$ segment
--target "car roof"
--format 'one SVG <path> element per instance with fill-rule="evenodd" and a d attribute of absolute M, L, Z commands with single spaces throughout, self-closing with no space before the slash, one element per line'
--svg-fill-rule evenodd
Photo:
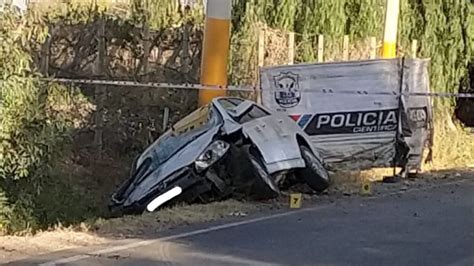
<path fill-rule="evenodd" d="M 248 100 L 243 98 L 232 96 L 220 96 L 213 98 L 212 102 L 213 100 L 213 102 L 217 102 L 222 99 L 235 99 L 245 101 L 250 101 Z"/>
<path fill-rule="evenodd" d="M 262 105 L 257 103 L 257 102 L 249 100 L 244 98 L 232 96 L 219 96 L 214 98 L 213 97 L 212 103 L 216 105 L 222 105 L 217 101 L 224 99 L 235 99 L 243 101 L 243 103 L 245 102 L 249 102 L 259 107 L 272 114 L 274 113 L 269 109 Z"/>

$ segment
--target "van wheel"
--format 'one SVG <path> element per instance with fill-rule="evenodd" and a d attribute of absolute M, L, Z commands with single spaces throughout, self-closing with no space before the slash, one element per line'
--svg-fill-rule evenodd
<path fill-rule="evenodd" d="M 324 167 L 322 162 L 316 157 L 310 149 L 305 146 L 300 146 L 301 153 L 306 165 L 306 167 L 302 169 L 297 170 L 296 174 L 299 179 L 304 182 L 312 189 L 318 192 L 321 192 L 328 188 L 330 184 L 330 180 L 329 175 L 327 171 Z"/>

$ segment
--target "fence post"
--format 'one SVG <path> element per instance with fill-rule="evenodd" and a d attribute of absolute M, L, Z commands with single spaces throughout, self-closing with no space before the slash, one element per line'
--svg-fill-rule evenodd
<path fill-rule="evenodd" d="M 162 131 L 165 132 L 167 130 L 169 118 L 169 108 L 167 107 L 165 107 L 163 111 L 163 123 L 162 128 L 163 126 Z"/>
<path fill-rule="evenodd" d="M 50 51 L 51 47 L 51 38 L 53 33 L 53 29 L 50 25 L 48 28 L 48 35 L 46 39 L 41 48 L 41 55 L 42 53 L 41 62 L 41 72 L 44 76 L 48 76 L 49 74 Z"/>
<path fill-rule="evenodd" d="M 376 59 L 376 55 L 377 47 L 376 37 L 370 37 L 370 48 L 369 59 Z"/>
<path fill-rule="evenodd" d="M 103 126 L 104 128 L 103 113 L 104 105 L 106 89 L 103 85 L 96 85 L 95 88 L 96 110 L 94 118 L 95 126 L 94 145 L 97 149 L 97 155 L 98 159 L 102 159 L 103 145 Z M 95 73 L 98 76 L 102 77 L 105 71 L 104 71 L 106 51 L 105 42 L 105 24 L 103 18 L 100 19 L 98 34 L 98 55 L 96 60 Z"/>
<path fill-rule="evenodd" d="M 150 34 L 149 30 L 148 19 L 146 19 L 143 28 L 143 35 L 144 41 L 143 46 L 144 52 L 142 62 L 143 67 L 144 79 L 146 81 L 148 81 L 149 61 L 150 51 L 151 44 L 150 43 Z"/>
<path fill-rule="evenodd" d="M 260 29 L 259 31 L 258 42 L 258 67 L 262 67 L 264 65 L 265 49 L 265 31 L 264 29 Z"/>
<path fill-rule="evenodd" d="M 348 61 L 349 59 L 349 35 L 344 35 L 343 44 L 343 59 L 344 61 Z"/>
<path fill-rule="evenodd" d="M 417 50 L 418 48 L 417 41 L 415 38 L 413 41 L 412 39 L 411 48 L 411 57 L 413 58 L 417 58 Z"/>
<path fill-rule="evenodd" d="M 294 63 L 295 45 L 295 34 L 294 32 L 290 32 L 288 35 L 288 65 L 293 65 Z"/>
<path fill-rule="evenodd" d="M 182 72 L 184 72 L 186 76 L 187 75 L 191 68 L 191 57 L 189 53 L 189 40 L 190 26 L 187 22 L 183 27 L 182 44 L 182 56 L 181 60 L 183 61 L 182 64 Z"/>
<path fill-rule="evenodd" d="M 318 62 L 324 62 L 324 35 L 319 35 L 318 38 Z"/>
<path fill-rule="evenodd" d="M 258 64 L 257 70 L 257 74 L 258 80 L 256 86 L 257 88 L 260 84 L 260 67 L 264 67 L 265 49 L 265 32 L 264 28 L 259 30 L 258 41 L 258 59 L 257 66 Z M 261 92 L 257 92 L 256 98 L 256 102 L 260 104 L 262 103 L 261 94 Z"/>

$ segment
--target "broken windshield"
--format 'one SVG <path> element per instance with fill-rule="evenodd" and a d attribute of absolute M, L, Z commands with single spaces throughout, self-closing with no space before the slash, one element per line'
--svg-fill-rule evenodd
<path fill-rule="evenodd" d="M 153 168 L 157 167 L 174 155 L 175 153 L 213 127 L 218 126 L 222 121 L 220 117 L 211 105 L 209 104 L 196 110 L 173 125 L 171 129 L 167 131 L 148 148 L 140 157 L 138 164 L 142 162 L 147 158 L 151 158 Z"/>

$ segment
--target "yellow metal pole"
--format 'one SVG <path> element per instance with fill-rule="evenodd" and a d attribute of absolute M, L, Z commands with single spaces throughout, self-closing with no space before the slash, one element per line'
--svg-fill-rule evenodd
<path fill-rule="evenodd" d="M 207 0 L 206 9 L 206 15 L 204 33 L 201 68 L 201 85 L 223 86 L 227 86 L 227 70 L 230 40 L 230 31 L 232 0 Z M 199 95 L 199 105 L 201 106 L 207 104 L 214 98 L 218 96 L 226 96 L 226 90 L 200 90 Z"/>
<path fill-rule="evenodd" d="M 383 58 L 394 58 L 398 55 L 396 53 L 397 45 L 397 34 L 398 18 L 399 14 L 400 4 L 399 0 L 387 0 L 386 5 L 385 24 L 383 46 L 383 55 L 382 53 Z"/>

